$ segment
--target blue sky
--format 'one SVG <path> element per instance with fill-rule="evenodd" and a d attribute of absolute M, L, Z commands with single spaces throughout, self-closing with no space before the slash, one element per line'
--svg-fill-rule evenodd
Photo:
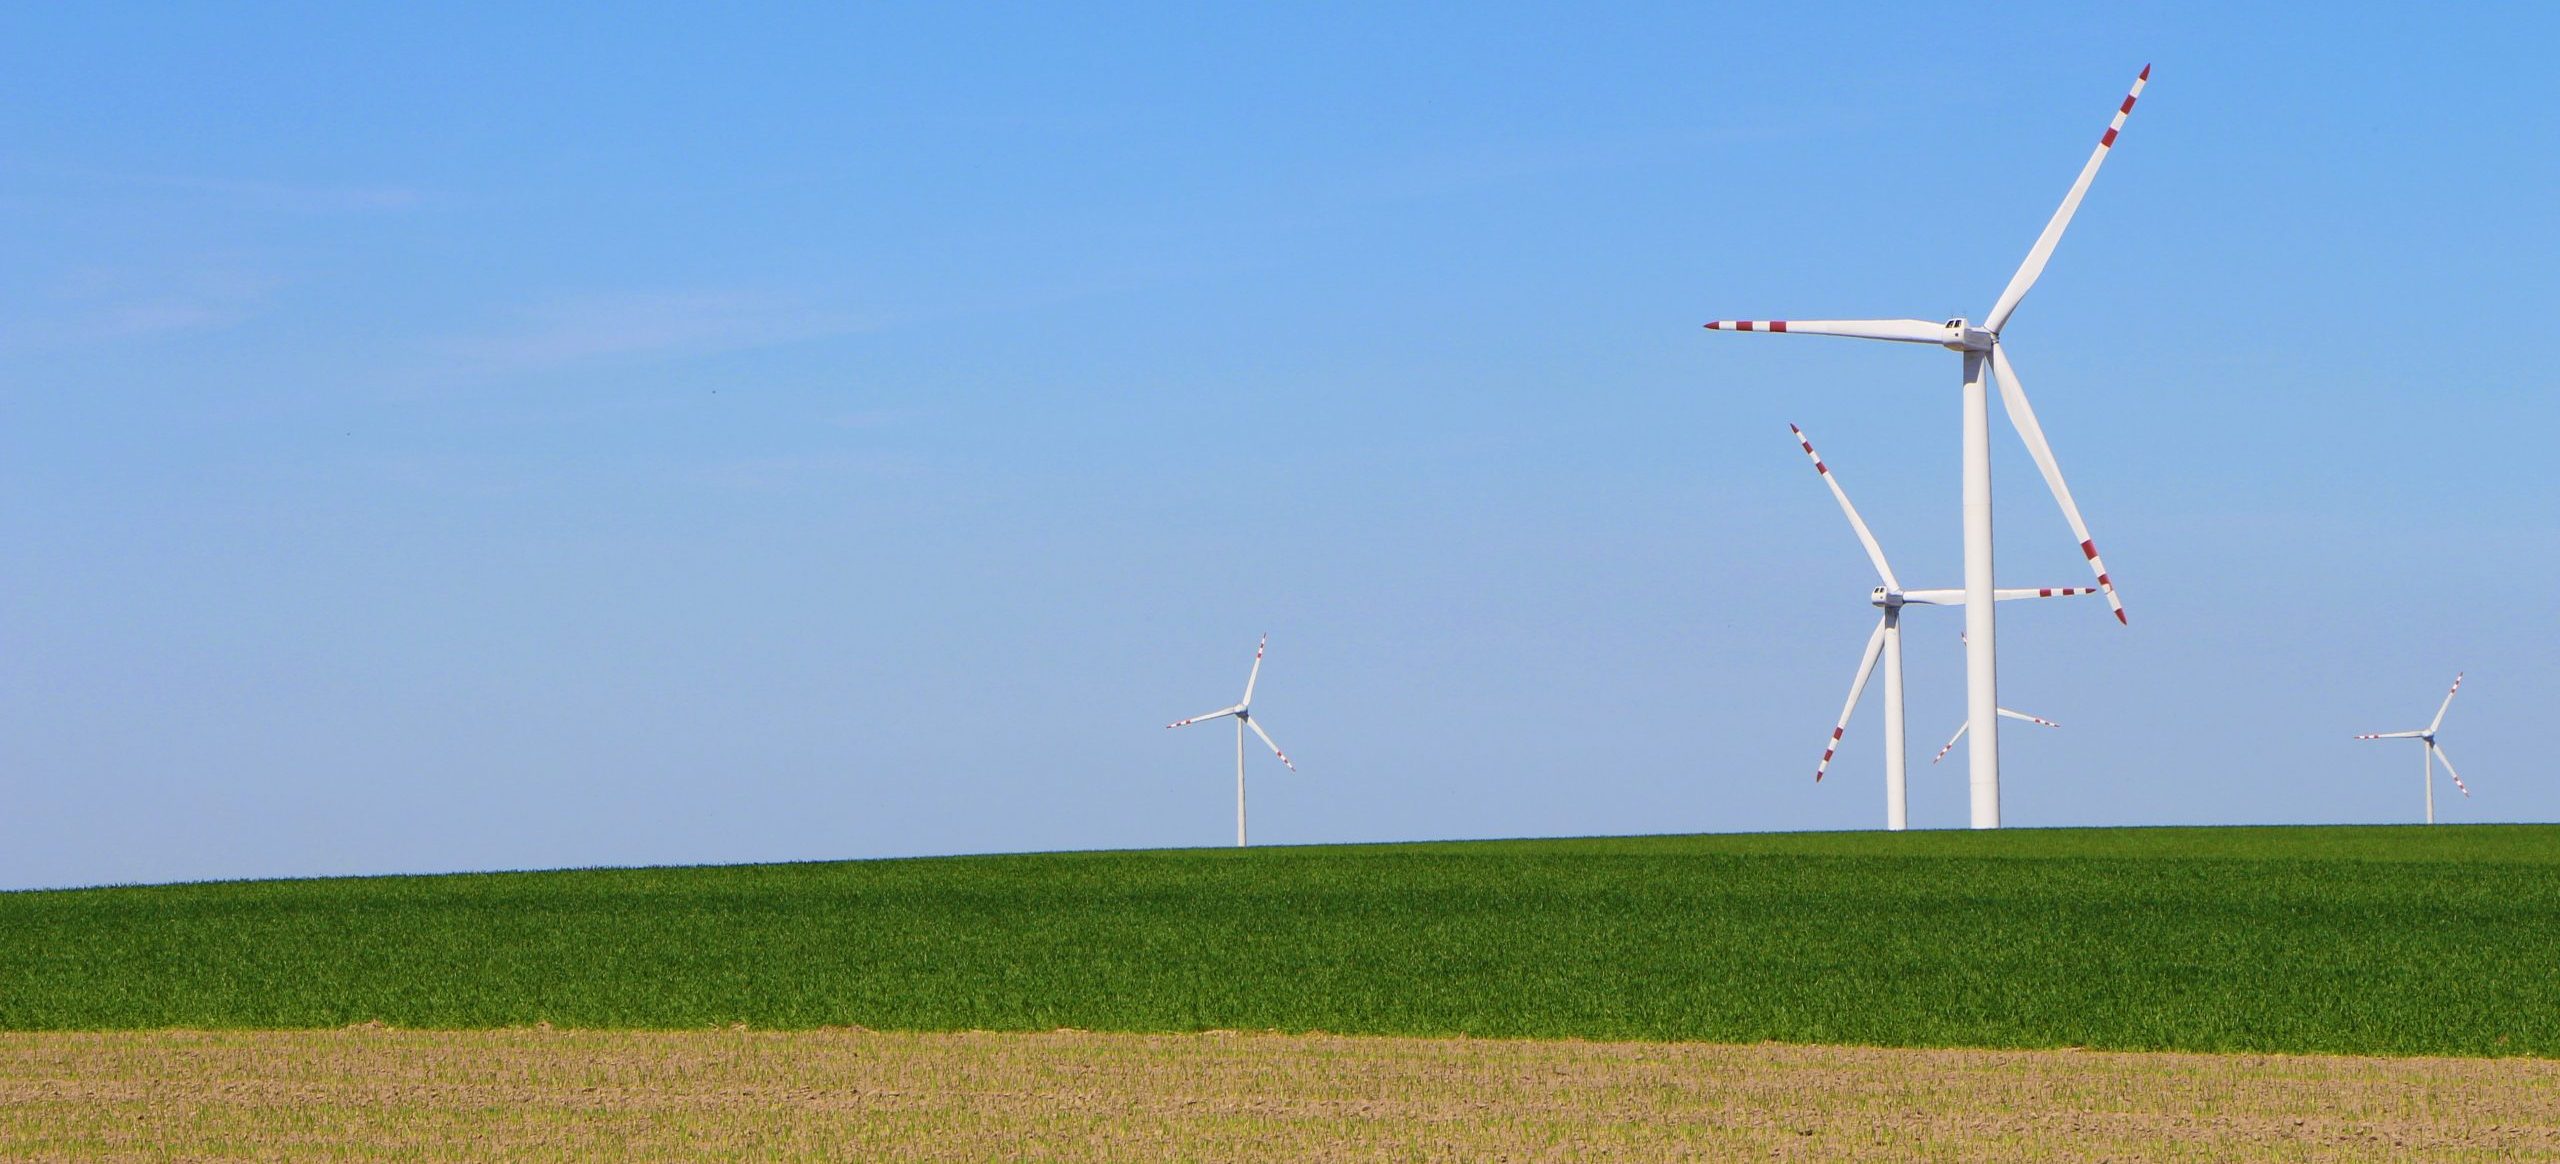
<path fill-rule="evenodd" d="M 1672 7 L 990 8 L 525 11 L 498 4 L 433 12 L 30 5 L 0 18 L 0 780 L 0 885 L 1222 843 L 1232 827 L 1226 731 L 1158 726 L 1232 700 L 1258 633 L 1273 634 L 1257 710 L 1303 770 L 1254 767 L 1255 837 L 1272 842 L 1878 826 L 1883 812 L 1874 696 L 1821 787 L 1807 779 L 1871 620 L 1866 564 L 1786 427 L 1811 432 L 1912 584 L 1957 584 L 1956 362 L 1922 348 L 1702 332 L 1710 317 L 1981 316 L 2051 211 L 2134 71 L 2158 65 L 2142 105 L 2008 342 L 2130 608 L 2125 628 L 2090 601 L 2003 610 L 2003 701 L 2066 725 L 2005 732 L 2007 818 L 2014 825 L 2415 820 L 2415 747 L 2346 737 L 2423 725 L 2456 669 L 2471 673 L 2443 737 L 2476 795 L 2438 794 L 2445 820 L 2560 819 L 2560 784 L 2533 720 L 2560 702 L 2546 580 L 2560 573 L 2553 378 L 2555 130 L 2545 9 L 2166 7 L 1796 14 Z M 1915 825 L 1963 823 L 1962 757 L 1925 765 L 1962 706 L 1954 612 L 1910 622 Z M 2086 572 L 2015 438 L 1994 418 L 2003 583 L 2078 585 Z"/>

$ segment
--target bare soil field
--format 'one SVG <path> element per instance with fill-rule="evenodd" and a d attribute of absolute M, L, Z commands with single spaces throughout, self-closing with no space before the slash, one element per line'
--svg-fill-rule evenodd
<path fill-rule="evenodd" d="M 2396 1059 L 1393 1038 L 1221 1033 L 1179 1035 L 694 1031 L 416 1031 L 358 1028 L 337 1031 L 0 1034 L 0 1158 L 13 1161 L 1170 1160 L 1325 1161 L 1651 1159 L 1910 1160 L 2560 1160 L 2560 1062 L 2534 1059 Z"/>

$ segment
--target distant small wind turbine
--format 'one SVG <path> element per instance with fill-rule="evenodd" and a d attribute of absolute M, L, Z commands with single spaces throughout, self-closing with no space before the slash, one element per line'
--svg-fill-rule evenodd
<path fill-rule="evenodd" d="M 1268 746 L 1279 760 L 1294 773 L 1294 764 L 1251 715 L 1249 707 L 1268 638 L 1266 633 L 1259 642 L 1242 699 L 1236 705 L 1166 725 L 1167 729 L 1178 728 L 1223 717 L 1233 717 L 1236 721 L 1236 845 L 1241 848 L 1247 844 L 1244 730 L 1249 729 Z"/>
<path fill-rule="evenodd" d="M 1907 745 L 1905 733 L 1900 617 L 1904 605 L 1959 605 L 1965 598 L 1960 589 L 1903 590 L 1880 546 L 1834 474 L 1798 425 L 1790 425 L 1791 431 L 1834 496 L 1879 575 L 1880 584 L 1871 591 L 1870 600 L 1882 613 L 1870 638 L 1850 692 L 1815 773 L 1816 782 L 1821 781 L 1881 654 L 1885 671 L 1884 706 L 1886 745 L 1887 829 L 1900 831 L 1907 827 Z M 2098 594 L 2095 587 L 2068 588 L 2006 588 L 1994 590 L 1996 601 Z M 2002 709 L 2003 714 L 2040 723 L 2046 722 Z"/>
<path fill-rule="evenodd" d="M 2019 720 L 2049 728 L 2059 728 L 2059 723 L 2003 707 L 1996 710 L 2000 716 Z M 1939 763 L 1963 737 L 1970 725 L 1969 722 L 1962 725 L 1933 758 L 1932 765 Z"/>
<path fill-rule="evenodd" d="M 2427 728 L 2413 731 L 2356 735 L 2357 740 L 2415 738 L 2424 744 L 2422 780 L 2425 788 L 2426 823 L 2435 823 L 2432 777 L 2434 764 L 2441 762 L 2451 780 L 2464 797 L 2469 798 L 2468 789 L 2437 742 L 2436 733 L 2462 682 L 2463 675 L 2459 672 L 2434 719 Z"/>

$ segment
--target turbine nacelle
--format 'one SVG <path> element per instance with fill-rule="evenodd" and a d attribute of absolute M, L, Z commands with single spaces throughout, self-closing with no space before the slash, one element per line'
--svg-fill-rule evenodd
<path fill-rule="evenodd" d="M 1971 326 L 1967 320 L 1959 317 L 1945 322 L 1946 336 L 1939 342 L 1947 349 L 1962 352 L 1977 352 L 1990 350 L 1997 341 L 1997 332 Z"/>

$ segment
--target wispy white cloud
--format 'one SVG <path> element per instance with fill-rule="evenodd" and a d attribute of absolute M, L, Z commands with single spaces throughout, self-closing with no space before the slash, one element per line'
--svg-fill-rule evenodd
<path fill-rule="evenodd" d="M 177 174 L 120 171 L 84 166 L 13 160 L 0 164 L 6 171 L 20 176 L 85 186 L 164 191 L 203 197 L 251 209 L 293 213 L 405 212 L 433 201 L 429 192 L 408 185 L 363 183 L 349 184 L 299 182 Z"/>
<path fill-rule="evenodd" d="M 138 183 L 229 198 L 263 209 L 310 213 L 408 210 L 426 204 L 431 196 L 416 188 L 397 185 L 323 185 L 176 176 L 154 176 L 135 179 Z"/>
<path fill-rule="evenodd" d="M 592 296 L 555 301 L 520 311 L 515 322 L 492 334 L 456 341 L 457 354 L 484 371 L 536 370 L 601 360 L 681 357 L 765 347 L 872 330 L 880 325 L 878 320 L 768 294 L 700 291 Z"/>
<path fill-rule="evenodd" d="M 926 472 L 926 461 L 908 452 L 850 452 L 807 455 L 781 455 L 732 459 L 704 465 L 692 475 L 707 486 L 728 491 L 755 493 L 784 493 L 811 486 L 820 486 L 850 478 L 910 478 Z"/>
<path fill-rule="evenodd" d="M 1438 147 L 1386 160 L 1371 168 L 1348 170 L 1327 182 L 1324 193 L 1350 202 L 1433 198 L 1472 188 L 1505 185 L 1568 173 L 1656 165 L 1668 158 L 1696 156 L 1724 143 L 1783 139 L 1811 132 L 1803 125 L 1705 127 L 1628 135 L 1587 137 L 1561 141 L 1528 139 L 1481 142 L 1466 146 Z"/>
<path fill-rule="evenodd" d="M 829 422 L 836 427 L 855 430 L 871 430 L 885 428 L 910 419 L 913 414 L 909 409 L 883 409 L 856 410 L 829 418 Z"/>
<path fill-rule="evenodd" d="M 0 335 L 0 349 L 23 352 L 75 348 L 218 330 L 238 325 L 255 316 L 283 281 L 274 277 L 220 265 L 147 276 L 120 268 L 86 267 L 63 274 L 40 298 L 12 305 L 19 315 Z"/>

